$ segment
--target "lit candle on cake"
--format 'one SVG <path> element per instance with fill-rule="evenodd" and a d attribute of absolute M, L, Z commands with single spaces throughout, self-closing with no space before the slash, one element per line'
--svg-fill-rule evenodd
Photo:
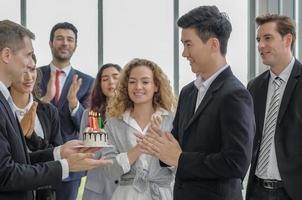
<path fill-rule="evenodd" d="M 92 112 L 92 119 L 93 125 L 93 129 L 94 131 L 97 127 L 96 116 L 95 112 Z"/>
<path fill-rule="evenodd" d="M 102 114 L 98 113 L 98 123 L 99 129 L 102 129 L 102 120 L 101 115 Z"/>
<path fill-rule="evenodd" d="M 90 111 L 89 114 L 89 127 L 92 128 L 93 128 L 93 122 L 92 115 L 92 111 Z"/>

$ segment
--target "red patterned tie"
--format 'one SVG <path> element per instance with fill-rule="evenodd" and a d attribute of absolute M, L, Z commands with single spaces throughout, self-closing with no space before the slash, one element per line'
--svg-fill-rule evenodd
<path fill-rule="evenodd" d="M 60 85 L 60 81 L 59 78 L 61 73 L 62 73 L 64 72 L 60 70 L 56 70 L 56 74 L 55 85 L 56 90 L 55 93 L 55 100 L 57 104 L 59 100 Z"/>

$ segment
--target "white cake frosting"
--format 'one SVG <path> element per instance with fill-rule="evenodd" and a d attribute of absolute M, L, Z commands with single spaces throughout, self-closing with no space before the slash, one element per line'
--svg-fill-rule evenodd
<path fill-rule="evenodd" d="M 97 147 L 108 146 L 108 137 L 106 131 L 103 129 L 94 130 L 91 128 L 87 127 L 84 132 L 83 135 L 83 139 L 85 147 L 86 146 L 93 147 Z"/>

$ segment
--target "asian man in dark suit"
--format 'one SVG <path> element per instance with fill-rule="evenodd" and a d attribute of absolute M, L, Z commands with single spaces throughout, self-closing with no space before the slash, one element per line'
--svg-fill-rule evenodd
<path fill-rule="evenodd" d="M 82 141 L 71 141 L 54 149 L 53 148 L 28 154 L 28 152 L 22 130 L 16 118 L 15 111 L 12 105 L 12 100 L 8 88 L 12 82 L 20 79 L 23 73 L 26 73 L 33 68 L 34 64 L 32 57 L 33 52 L 32 41 L 35 37 L 33 33 L 22 26 L 8 20 L 0 21 L 0 117 L 0 199 L 11 200 L 34 200 L 34 195 L 33 190 L 41 186 L 50 185 L 59 185 L 62 179 L 68 176 L 70 172 L 86 170 L 101 166 L 110 162 L 102 160 L 92 160 L 93 154 L 84 152 L 85 149 L 77 148 L 74 146 L 83 145 Z"/>
<path fill-rule="evenodd" d="M 295 25 L 293 20 L 287 16 L 272 14 L 256 17 L 256 22 L 258 26 L 256 39 L 258 44 L 258 50 L 262 60 L 263 64 L 268 65 L 269 69 L 248 83 L 248 88 L 254 100 L 254 109 L 256 121 L 256 135 L 254 141 L 253 154 L 246 196 L 246 200 L 265 200 L 270 199 L 275 200 L 279 199 L 286 200 L 298 200 L 302 199 L 301 181 L 302 179 L 302 136 L 301 132 L 302 128 L 302 66 L 300 62 L 293 57 L 292 51 L 294 47 L 296 36 Z"/>
<path fill-rule="evenodd" d="M 242 200 L 241 187 L 242 179 L 244 178 L 251 160 L 252 144 L 255 128 L 252 99 L 249 93 L 242 84 L 233 74 L 230 67 L 226 61 L 227 44 L 232 28 L 228 18 L 225 13 L 221 13 L 216 6 L 201 6 L 190 11 L 179 19 L 177 23 L 182 29 L 181 40 L 184 46 L 183 55 L 189 60 L 192 71 L 197 75 L 197 79 L 184 87 L 180 94 L 176 114 L 173 124 L 172 133 L 162 133 L 154 123 L 145 137 L 139 139 L 142 152 L 157 156 L 165 164 L 177 167 L 174 190 L 174 200 L 197 200 L 201 199 L 212 200 Z"/>
<path fill-rule="evenodd" d="M 77 70 L 72 67 L 70 61 L 73 54 L 76 49 L 77 43 L 77 29 L 73 24 L 66 22 L 56 24 L 51 30 L 49 43 L 53 57 L 50 65 L 39 68 L 42 73 L 43 81 L 40 85 L 42 91 L 43 101 L 51 103 L 58 108 L 61 127 L 61 132 L 64 143 L 71 140 L 79 138 L 80 123 L 83 112 L 87 106 L 89 97 L 94 79 L 90 76 L 83 73 Z M 78 188 L 80 185 L 81 177 L 86 174 L 82 172 L 80 173 L 74 173 L 64 180 L 61 187 L 57 189 L 57 200 L 75 200 L 78 192 Z"/>

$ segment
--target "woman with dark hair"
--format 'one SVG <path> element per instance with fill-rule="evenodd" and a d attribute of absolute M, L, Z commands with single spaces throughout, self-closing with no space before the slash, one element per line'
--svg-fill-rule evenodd
<path fill-rule="evenodd" d="M 120 65 L 109 63 L 102 66 L 98 72 L 95 81 L 90 98 L 89 109 L 85 110 L 82 117 L 80 131 L 80 137 L 82 137 L 82 134 L 85 128 L 88 126 L 89 122 L 88 116 L 90 111 L 101 113 L 102 122 L 106 123 L 106 110 L 108 99 L 114 96 L 118 81 L 121 69 Z M 88 172 L 83 196 L 83 200 L 95 200 L 99 199 L 106 200 L 110 200 L 113 193 L 116 187 L 117 181 L 113 180 L 109 180 L 104 174 L 102 168 L 98 168 Z M 97 152 L 96 157 L 98 158 L 102 157 L 101 152 Z"/>
<path fill-rule="evenodd" d="M 22 81 L 12 83 L 10 89 L 9 87 L 10 92 L 16 112 L 17 118 L 19 119 L 21 127 L 25 137 L 28 149 L 33 152 L 35 151 L 44 149 L 61 145 L 63 143 L 62 138 L 60 132 L 60 126 L 58 112 L 56 108 L 49 103 L 45 103 L 39 100 L 40 94 L 38 86 L 38 83 L 41 79 L 41 75 L 34 64 L 34 67 L 24 72 L 22 77 Z M 53 189 L 40 189 L 42 190 L 37 190 L 36 195 L 37 200 L 55 200 L 55 193 Z M 36 58 L 33 54 L 33 60 L 36 65 Z"/>

